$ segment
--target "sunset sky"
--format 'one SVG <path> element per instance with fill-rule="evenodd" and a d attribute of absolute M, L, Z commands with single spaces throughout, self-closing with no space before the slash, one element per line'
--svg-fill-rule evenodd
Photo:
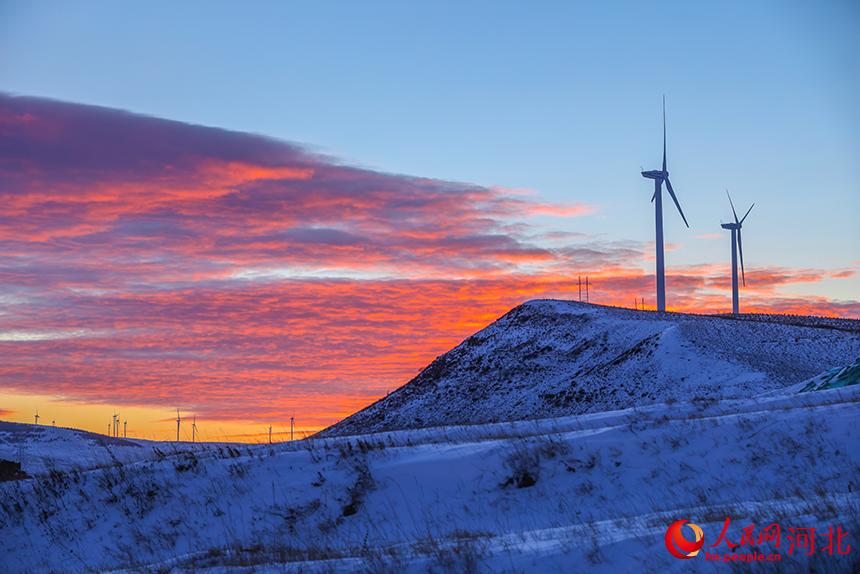
<path fill-rule="evenodd" d="M 445 3 L 224 3 L 4 2 L 0 7 L 0 419 L 60 424 L 104 432 L 114 410 L 128 420 L 132 436 L 168 439 L 175 431 L 175 408 L 197 419 L 204 439 L 259 440 L 268 424 L 283 433 L 294 415 L 301 432 L 322 428 L 402 385 L 433 359 L 519 303 L 539 297 L 575 298 L 577 275 L 590 276 L 592 302 L 632 307 L 634 296 L 654 305 L 652 187 L 638 171 L 660 167 L 660 96 L 668 95 L 669 171 L 692 229 L 666 204 L 668 305 L 673 310 L 722 313 L 730 309 L 729 235 L 718 226 L 732 215 L 723 191 L 729 188 L 739 209 L 757 203 L 743 230 L 747 286 L 741 292 L 741 310 L 860 317 L 860 8 L 857 3 L 729 2 L 708 8 L 688 3 Z"/>

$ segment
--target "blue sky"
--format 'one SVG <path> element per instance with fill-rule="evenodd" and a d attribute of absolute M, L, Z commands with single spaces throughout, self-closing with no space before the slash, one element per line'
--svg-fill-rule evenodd
<path fill-rule="evenodd" d="M 278 2 L 234 3 L 202 2 L 4 2 L 0 5 L 0 91 L 120 108 L 157 116 L 263 134 L 308 145 L 351 163 L 399 173 L 534 190 L 549 201 L 590 203 L 599 206 L 598 214 L 552 225 L 615 239 L 652 240 L 653 226 L 649 183 L 639 176 L 639 167 L 658 168 L 660 149 L 660 97 L 667 94 L 669 118 L 669 170 L 692 229 L 685 231 L 678 215 L 666 210 L 667 242 L 681 244 L 668 255 L 669 265 L 726 261 L 730 242 L 718 223 L 731 215 L 723 191 L 728 186 L 740 206 L 758 202 L 745 228 L 746 264 L 794 267 L 857 268 L 860 256 L 860 33 L 860 5 L 855 2 L 604 2 L 584 3 L 430 2 Z M 860 283 L 857 278 L 785 287 L 843 299 L 856 298 Z M 723 234 L 719 239 L 699 239 L 699 235 Z"/>

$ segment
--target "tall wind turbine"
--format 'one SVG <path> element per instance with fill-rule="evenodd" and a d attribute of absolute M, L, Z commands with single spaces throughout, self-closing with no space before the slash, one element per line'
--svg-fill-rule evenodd
<path fill-rule="evenodd" d="M 667 189 L 677 208 L 685 224 L 689 228 L 687 221 L 672 187 L 667 169 L 666 150 L 666 128 L 665 99 L 664 95 L 663 100 L 663 158 L 661 170 L 641 171 L 642 177 L 655 180 L 655 189 L 651 201 L 655 203 L 656 242 L 655 240 L 656 259 L 657 311 L 664 312 L 666 307 L 665 298 L 665 282 L 663 236 L 662 197 L 662 185 L 665 180 Z"/>
<path fill-rule="evenodd" d="M 733 213 L 734 219 L 734 223 L 721 223 L 721 228 L 731 230 L 732 254 L 732 313 L 736 315 L 739 313 L 739 301 L 737 265 L 738 261 L 738 252 L 740 252 L 741 274 L 744 287 L 745 285 L 745 277 L 743 260 L 742 241 L 741 231 L 743 222 L 749 214 L 755 204 L 752 204 L 744 216 L 739 220 L 731 199 L 730 194 L 726 191 Z"/>

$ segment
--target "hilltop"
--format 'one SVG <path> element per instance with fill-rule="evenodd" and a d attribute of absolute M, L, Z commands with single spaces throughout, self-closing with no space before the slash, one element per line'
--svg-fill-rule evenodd
<path fill-rule="evenodd" d="M 715 316 L 639 311 L 569 301 L 537 300 L 522 304 L 435 360 L 405 386 L 320 433 L 322 437 L 446 425 L 473 424 L 575 415 L 697 398 L 718 399 L 747 397 L 788 387 L 833 367 L 848 364 L 860 355 L 860 320 L 770 315 Z"/>

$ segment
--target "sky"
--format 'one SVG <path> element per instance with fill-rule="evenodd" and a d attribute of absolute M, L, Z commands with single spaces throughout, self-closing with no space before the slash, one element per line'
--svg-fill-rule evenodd
<path fill-rule="evenodd" d="M 732 216 L 724 191 L 729 188 L 739 210 L 757 203 L 743 229 L 747 284 L 741 293 L 742 310 L 860 317 L 860 107 L 860 6 L 855 2 L 596 3 L 206 2 L 0 2 L 0 356 L 0 419 L 49 422 L 103 432 L 114 411 L 127 418 L 133 436 L 167 439 L 175 430 L 175 409 L 197 418 L 204 439 L 258 440 L 269 424 L 283 434 L 292 415 L 301 433 L 323 428 L 405 383 L 433 359 L 525 299 L 576 296 L 576 277 L 588 274 L 593 302 L 632 307 L 635 296 L 654 306 L 652 186 L 638 172 L 660 167 L 661 97 L 668 101 L 668 169 L 691 228 L 665 203 L 668 306 L 677 311 L 724 312 L 730 308 L 729 235 L 718 226 Z"/>

